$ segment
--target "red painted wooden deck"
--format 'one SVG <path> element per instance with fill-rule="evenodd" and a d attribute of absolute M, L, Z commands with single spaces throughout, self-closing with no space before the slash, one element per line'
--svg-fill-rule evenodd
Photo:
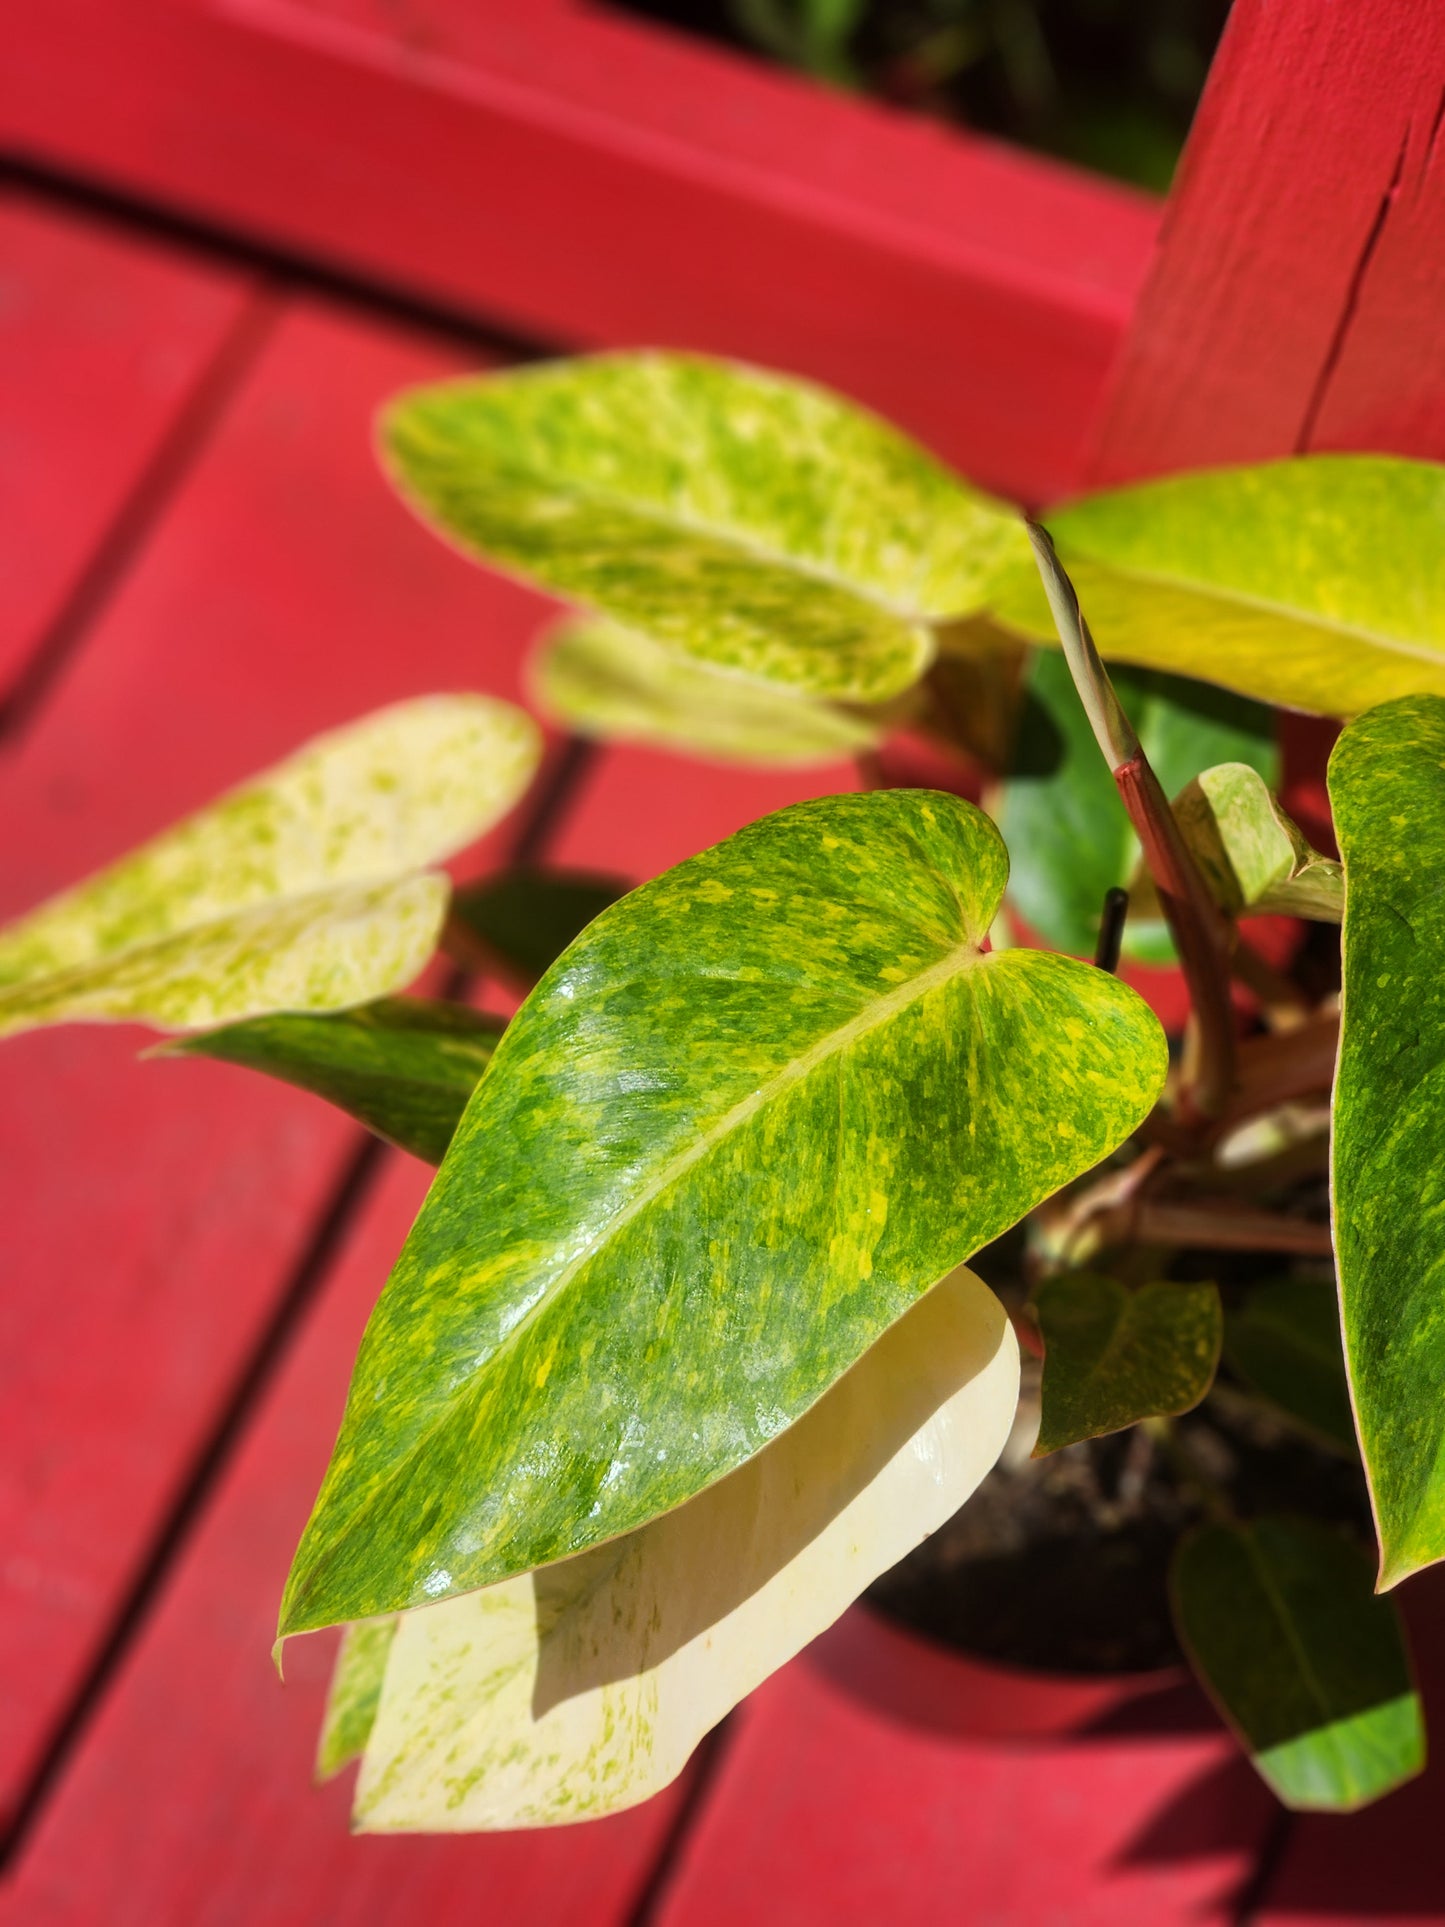
<path fill-rule="evenodd" d="M 1097 476 L 1309 446 L 1381 446 L 1445 457 L 1440 147 L 1445 15 L 1432 6 L 1339 4 L 1317 31 L 1306 8 L 1240 0 L 1164 236 L 1144 202 L 963 141 L 956 146 L 750 72 L 721 103 L 706 59 L 564 0 L 522 10 L 431 0 L 479 41 L 383 55 L 370 0 L 59 0 L 31 9 L 1 4 L 0 137 L 17 159 L 0 207 L 0 918 L 83 873 L 318 729 L 410 692 L 470 686 L 513 697 L 543 602 L 454 559 L 403 514 L 374 471 L 368 425 L 376 401 L 408 380 L 506 357 L 484 334 L 488 317 L 556 343 L 658 339 L 751 353 L 833 379 L 902 416 L 975 474 L 1038 497 Z M 848 1625 L 759 1690 L 677 1788 L 629 1816 L 543 1834 L 440 1840 L 351 1840 L 345 1787 L 309 1788 L 328 1643 L 296 1642 L 282 1689 L 268 1660 L 279 1585 L 329 1448 L 357 1338 L 427 1177 L 311 1100 L 219 1064 L 137 1062 L 138 1031 L 75 1028 L 8 1043 L 0 1079 L 0 1927 L 410 1927 L 410 1923 L 912 1924 L 1110 1927 L 1445 1919 L 1439 1773 L 1354 1820 L 1281 1825 L 1251 1774 L 1208 1722 L 1023 1746 L 971 1740 L 849 1686 Z M 644 877 L 793 798 L 852 783 L 848 769 L 759 777 L 613 749 L 592 762 L 551 828 L 547 854 Z M 483 199 L 427 209 L 407 167 L 429 138 Z M 522 213 L 483 195 L 487 167 L 523 183 Z M 1425 1585 L 1414 1610 L 1423 1639 L 1445 1596 Z M 1430 1678 L 1436 1731 L 1445 1731 L 1445 1678 Z M 476 860 L 503 860 L 514 826 Z"/>

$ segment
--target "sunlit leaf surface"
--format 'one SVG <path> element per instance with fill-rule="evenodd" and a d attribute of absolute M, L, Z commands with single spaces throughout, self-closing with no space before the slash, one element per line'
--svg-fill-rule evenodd
<path fill-rule="evenodd" d="M 834 1620 L 864 1587 L 950 1517 L 989 1470 L 1008 1436 L 1018 1394 L 1018 1349 L 1000 1304 L 972 1274 L 960 1269 L 909 1311 L 794 1425 L 741 1468 L 653 1524 L 543 1570 L 403 1616 L 358 1786 L 355 1817 L 363 1830 L 477 1830 L 575 1821 L 634 1805 L 674 1778 L 703 1734 L 758 1683 Z"/>
<path fill-rule="evenodd" d="M 627 897 L 592 924 L 535 989 L 498 1047 L 366 1333 L 334 1459 L 292 1571 L 282 1633 L 415 1605 L 520 1573 L 645 1523 L 742 1463 L 803 1413 L 878 1336 L 944 1274 L 1124 1139 L 1148 1112 L 1167 1069 L 1164 1036 L 1145 1004 L 1106 973 L 1044 952 L 981 950 L 1005 883 L 1006 853 L 989 819 L 957 797 L 890 791 L 819 799 L 769 817 Z"/>
<path fill-rule="evenodd" d="M 395 705 L 330 734 L 0 932 L 0 1034 L 73 1019 L 136 1019 L 167 1029 L 198 1028 L 271 1010 L 339 1008 L 384 995 L 415 977 L 433 950 L 450 889 L 444 876 L 415 874 L 469 844 L 500 819 L 524 791 L 537 765 L 541 739 L 534 723 L 514 706 L 481 696 L 433 696 Z"/>
<path fill-rule="evenodd" d="M 885 700 L 913 683 L 932 658 L 930 621 L 980 610 L 1000 565 L 1027 552 L 1018 516 L 963 484 L 911 441 L 869 413 L 806 382 L 695 356 L 637 353 L 565 361 L 412 390 L 389 407 L 383 429 L 386 459 L 403 494 L 424 517 L 463 549 L 706 663 L 826 698 Z"/>
<path fill-rule="evenodd" d="M 1045 516 L 1104 657 L 1208 679 L 1263 701 L 1330 715 L 1356 715 L 1378 703 L 1414 692 L 1445 692 L 1445 466 L 1374 455 L 1326 455 L 1179 476 L 1089 497 Z M 1020 566 L 995 588 L 995 613 L 1046 643 L 1055 637 L 1036 577 Z"/>

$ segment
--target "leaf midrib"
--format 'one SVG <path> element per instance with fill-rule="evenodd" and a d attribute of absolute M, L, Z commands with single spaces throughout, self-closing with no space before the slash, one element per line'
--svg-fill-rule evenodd
<path fill-rule="evenodd" d="M 1114 561 L 1080 547 L 1068 558 L 1078 564 L 1099 568 L 1124 578 L 1193 595 L 1204 601 L 1226 606 L 1233 604 L 1284 619 L 1298 626 L 1321 629 L 1331 634 L 1363 641 L 1388 652 L 1428 662 L 1438 667 L 1445 667 L 1445 653 L 1364 627 L 1332 618 L 1320 612 L 1303 611 L 1254 592 L 1232 588 L 1226 592 L 1190 578 Z M 1068 547 L 1068 536 L 1061 536 L 1061 542 Z"/>
<path fill-rule="evenodd" d="M 579 1270 L 659 1196 L 733 1132 L 782 1093 L 800 1083 L 849 1044 L 882 1025 L 942 983 L 990 961 L 974 938 L 965 938 L 935 962 L 832 1031 L 774 1073 L 672 1158 L 603 1224 L 596 1235 L 565 1264 L 519 1320 L 508 1329 L 484 1361 L 399 1456 L 392 1460 L 374 1488 L 326 1543 L 324 1550 L 312 1561 L 312 1572 L 349 1537 L 407 1465 L 415 1460 L 461 1402 L 471 1396 L 482 1374 L 490 1376 L 497 1360 L 555 1303 Z"/>

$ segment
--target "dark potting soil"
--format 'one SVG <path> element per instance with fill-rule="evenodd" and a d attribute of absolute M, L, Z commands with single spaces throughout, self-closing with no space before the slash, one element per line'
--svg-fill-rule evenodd
<path fill-rule="evenodd" d="M 908 1627 L 982 1658 L 1050 1672 L 1087 1675 L 1151 1670 L 1180 1662 L 1166 1591 L 1169 1563 L 1179 1532 L 1203 1517 L 1202 1502 L 1180 1479 L 1150 1435 L 1139 1428 L 1033 1460 L 1027 1456 L 1037 1412 L 1037 1365 L 1031 1365 L 1013 1438 L 999 1465 L 956 1516 L 871 1587 L 868 1602 Z M 1177 1422 L 1178 1432 L 1196 1462 L 1244 1518 L 1275 1510 L 1309 1513 L 1371 1540 L 1368 1503 L 1359 1466 L 1316 1447 L 1223 1385 L 1196 1414 Z"/>

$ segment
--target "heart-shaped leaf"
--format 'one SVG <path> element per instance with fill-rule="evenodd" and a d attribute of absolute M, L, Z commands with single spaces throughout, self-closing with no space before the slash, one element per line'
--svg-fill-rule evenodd
<path fill-rule="evenodd" d="M 1225 1315 L 1225 1356 L 1231 1368 L 1254 1390 L 1317 1439 L 1353 1457 L 1356 1450 L 1355 1430 L 1344 1366 L 1337 1298 L 1329 1284 L 1307 1279 L 1284 1278 L 1252 1288 L 1240 1306 Z"/>
<path fill-rule="evenodd" d="M 1115 1432 L 1149 1417 L 1178 1415 L 1192 1408 L 1208 1392 L 1218 1366 L 1222 1334 L 1222 1313 L 1217 1287 L 1211 1283 L 1154 1282 L 1132 1292 L 1111 1277 L 1075 1272 L 1046 1279 L 1033 1299 L 1045 1345 L 1040 1432 L 1034 1456 L 1039 1457 L 1073 1443 Z"/>
<path fill-rule="evenodd" d="M 76 1019 L 132 1019 L 167 1029 L 192 1029 L 273 1010 L 340 1008 L 381 996 L 414 978 L 433 951 L 450 889 L 445 876 L 414 873 L 468 845 L 500 819 L 526 789 L 540 756 L 540 733 L 523 711 L 485 696 L 431 696 L 392 706 L 327 736 L 0 932 L 0 1034 Z"/>
<path fill-rule="evenodd" d="M 998 817 L 1012 856 L 1010 896 L 1031 928 L 1050 944 L 1076 954 L 1092 954 L 1106 891 L 1128 885 L 1139 861 L 1139 845 L 1061 653 L 1039 652 L 1031 669 L 1008 779 L 1003 786 Z M 1233 694 L 1174 677 L 1123 669 L 1113 679 L 1119 697 L 1166 792 L 1172 793 L 1212 762 L 1241 758 L 1278 780 L 1273 720 L 1268 711 Z M 1161 912 L 1131 916 L 1125 928 L 1125 953 L 1145 961 L 1168 962 L 1175 954 Z"/>
<path fill-rule="evenodd" d="M 1093 496 L 1049 513 L 1047 521 L 1104 657 L 1206 678 L 1264 701 L 1331 715 L 1355 715 L 1394 696 L 1445 689 L 1445 466 L 1390 457 L 1329 455 L 1189 474 Z M 1020 565 L 995 585 L 995 615 L 1042 641 L 1053 642 L 1053 628 L 1037 581 Z"/>
<path fill-rule="evenodd" d="M 165 1045 L 155 1054 L 204 1056 L 253 1068 L 325 1098 L 386 1140 L 430 1163 L 439 1165 L 470 1097 L 492 1056 L 504 1027 L 501 1021 L 456 1004 L 419 999 L 386 999 L 345 1011 L 324 1013 L 282 1013 L 251 1019 Z"/>
<path fill-rule="evenodd" d="M 372 1732 L 388 1659 L 398 1624 L 395 1617 L 357 1623 L 346 1628 L 332 1673 L 316 1755 L 316 1779 L 328 1780 L 362 1755 Z"/>
<path fill-rule="evenodd" d="M 1173 807 L 1186 839 L 1216 900 L 1233 916 L 1273 913 L 1340 922 L 1343 912 L 1344 885 L 1341 865 L 1312 849 L 1302 833 L 1283 810 L 1264 776 L 1244 762 L 1227 762 L 1205 770 L 1177 796 Z"/>
<path fill-rule="evenodd" d="M 513 1021 L 469 1109 L 366 1333 L 334 1459 L 292 1570 L 281 1633 L 408 1607 L 521 1573 L 647 1522 L 742 1463 L 794 1420 L 936 1280 L 1126 1138 L 1148 1112 L 1166 1073 L 1164 1034 L 1143 1002 L 1105 973 L 1049 953 L 982 950 L 1006 878 L 1006 852 L 989 819 L 957 797 L 893 790 L 809 801 L 765 819 L 635 892 L 601 916 L 556 963 Z"/>
<path fill-rule="evenodd" d="M 596 617 L 561 622 L 544 640 L 532 664 L 532 681 L 538 702 L 560 724 L 582 735 L 649 744 L 708 760 L 766 766 L 804 766 L 838 761 L 877 744 L 881 727 L 864 716 L 772 684 L 716 670 L 697 658 L 668 650 L 637 632 Z"/>
<path fill-rule="evenodd" d="M 1346 1349 L 1361 1448 L 1370 1484 L 1381 1545 L 1381 1585 L 1389 1585 L 1445 1555 L 1445 1326 L 1440 1311 L 1445 1289 L 1445 892 L 1445 699 L 1421 696 L 1382 706 L 1345 729 L 1330 760 L 1329 789 L 1346 879 L 1341 1037 L 1333 1110 L 1334 1229 Z"/>
<path fill-rule="evenodd" d="M 413 390 L 391 405 L 384 420 L 384 452 L 399 489 L 421 515 L 467 551 L 712 665 L 824 697 L 884 701 L 916 681 L 932 656 L 929 621 L 980 609 L 1000 564 L 1028 551 L 1017 516 L 964 485 L 913 443 L 873 415 L 808 383 L 695 356 L 642 353 L 582 358 Z"/>
<path fill-rule="evenodd" d="M 950 1517 L 984 1478 L 1006 1441 L 1017 1401 L 1019 1356 L 999 1301 L 971 1274 L 960 1269 L 903 1316 L 799 1421 L 737 1471 L 653 1523 L 558 1565 L 402 1617 L 357 1787 L 356 1824 L 364 1831 L 500 1829 L 572 1822 L 632 1806 L 675 1778 L 702 1735 L 761 1681 L 837 1618 L 864 1587 Z"/>
<path fill-rule="evenodd" d="M 477 960 L 487 969 L 494 969 L 530 988 L 589 923 L 627 892 L 628 884 L 619 878 L 594 872 L 517 868 L 454 892 L 451 914 L 467 950 L 475 946 Z"/>
<path fill-rule="evenodd" d="M 1346 1812 L 1364 1805 L 1418 1774 L 1424 1765 L 1423 1721 L 1394 1604 L 1373 1595 L 1371 1561 L 1333 1529 L 1303 1518 L 1270 1516 L 1247 1523 L 1206 1525 L 1180 1544 L 1171 1578 L 1176 1626 L 1197 1673 L 1274 1793 L 1290 1808 Z"/>

